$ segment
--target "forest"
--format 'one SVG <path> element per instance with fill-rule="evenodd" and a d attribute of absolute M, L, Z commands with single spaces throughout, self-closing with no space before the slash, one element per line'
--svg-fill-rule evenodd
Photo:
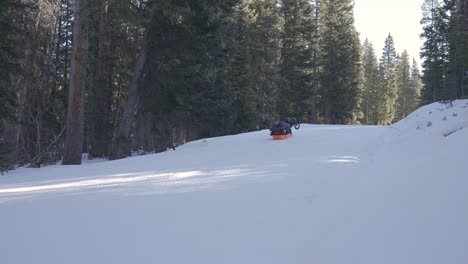
<path fill-rule="evenodd" d="M 160 152 L 197 139 L 242 133 L 268 128 L 271 121 L 295 116 L 300 122 L 316 124 L 390 125 L 405 117 L 421 105 L 437 101 L 448 101 L 467 97 L 468 53 L 468 0 L 425 0 L 421 10 L 424 43 L 421 52 L 422 65 L 417 65 L 416 60 L 405 51 L 400 54 L 395 51 L 395 42 L 390 31 L 382 51 L 376 51 L 369 40 L 362 41 L 354 24 L 354 0 L 5 0 L 0 1 L 0 170 L 4 171 L 21 166 L 39 167 L 60 161 L 64 164 L 81 164 L 85 152 L 87 158 L 121 159 L 136 153 Z"/>

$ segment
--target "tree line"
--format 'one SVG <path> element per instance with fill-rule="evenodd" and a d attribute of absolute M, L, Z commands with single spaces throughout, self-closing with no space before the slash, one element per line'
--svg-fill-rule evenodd
<path fill-rule="evenodd" d="M 424 39 L 421 55 L 423 59 L 423 87 L 422 98 L 423 102 L 430 102 L 450 100 L 461 98 L 466 98 L 467 87 L 468 65 L 468 0 L 425 0 L 422 8 L 423 12 L 423 17 L 421 23 L 423 27 L 423 33 L 421 37 Z"/>
<path fill-rule="evenodd" d="M 134 152 L 162 151 L 195 139 L 239 133 L 267 128 L 272 120 L 294 116 L 302 122 L 336 124 L 390 124 L 404 117 L 417 107 L 421 100 L 426 103 L 429 89 L 429 69 L 438 68 L 427 63 L 433 59 L 424 60 L 422 84 L 418 65 L 410 60 L 408 53 L 397 54 L 390 34 L 379 60 L 369 40 L 361 44 L 354 25 L 353 0 L 112 0 L 1 0 L 0 5 L 0 104 L 0 166 L 5 169 L 25 164 L 40 166 L 62 160 L 62 164 L 81 164 L 82 153 L 88 153 L 88 158 L 123 158 Z M 453 69 L 457 68 L 464 53 L 459 51 L 451 57 Z M 452 87 L 448 75 L 440 75 L 439 83 Z M 426 43 L 439 40 L 434 35 L 426 35 Z M 452 8 L 443 21 L 455 15 Z M 462 27 L 451 25 L 451 30 Z M 440 28 L 435 22 L 429 25 Z"/>

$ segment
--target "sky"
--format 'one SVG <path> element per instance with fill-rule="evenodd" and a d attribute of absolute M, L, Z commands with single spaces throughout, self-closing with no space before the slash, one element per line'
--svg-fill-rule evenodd
<path fill-rule="evenodd" d="M 422 41 L 419 36 L 422 32 L 422 28 L 420 22 L 422 16 L 421 7 L 424 0 L 355 0 L 355 26 L 360 35 L 362 42 L 367 38 L 371 41 L 376 51 L 376 55 L 380 58 L 384 46 L 384 42 L 389 33 L 392 35 L 397 53 L 401 54 L 406 49 L 409 54 L 411 62 L 414 57 L 421 68 L 421 62 L 419 54 Z"/>

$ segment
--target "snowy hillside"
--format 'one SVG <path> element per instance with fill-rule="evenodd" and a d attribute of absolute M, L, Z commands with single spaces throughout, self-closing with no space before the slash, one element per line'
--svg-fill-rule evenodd
<path fill-rule="evenodd" d="M 395 128 L 406 130 L 408 131 L 414 129 L 424 131 L 432 135 L 441 136 L 446 137 L 463 129 L 468 126 L 468 100 L 457 100 L 450 103 L 436 103 L 422 107 L 403 120 L 394 125 Z"/>
<path fill-rule="evenodd" d="M 290 140 L 271 141 L 268 131 L 263 131 L 191 142 L 175 150 L 159 154 L 134 157 L 123 160 L 87 163 L 81 166 L 52 166 L 39 169 L 22 168 L 0 177 L 0 262 L 8 264 L 23 263 L 71 264 L 98 263 L 234 263 L 313 263 L 328 264 L 357 263 L 361 264 L 468 263 L 468 174 L 466 164 L 468 153 L 468 100 L 459 100 L 450 105 L 436 103 L 419 109 L 404 120 L 391 127 L 303 125 Z"/>

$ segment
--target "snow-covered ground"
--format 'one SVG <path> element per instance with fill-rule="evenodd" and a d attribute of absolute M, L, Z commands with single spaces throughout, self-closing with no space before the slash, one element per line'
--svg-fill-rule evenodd
<path fill-rule="evenodd" d="M 304 263 L 415 264 L 468 263 L 468 122 L 468 101 L 459 100 L 451 106 L 437 103 L 421 108 L 404 120 L 390 127 L 304 125 L 288 140 L 272 141 L 266 131 L 195 141 L 165 153 L 134 157 L 123 160 L 87 163 L 81 166 L 52 166 L 39 169 L 22 168 L 0 177 L 0 263 L 88 264 L 93 263 L 201 263 L 205 264 L 234 263 Z"/>

